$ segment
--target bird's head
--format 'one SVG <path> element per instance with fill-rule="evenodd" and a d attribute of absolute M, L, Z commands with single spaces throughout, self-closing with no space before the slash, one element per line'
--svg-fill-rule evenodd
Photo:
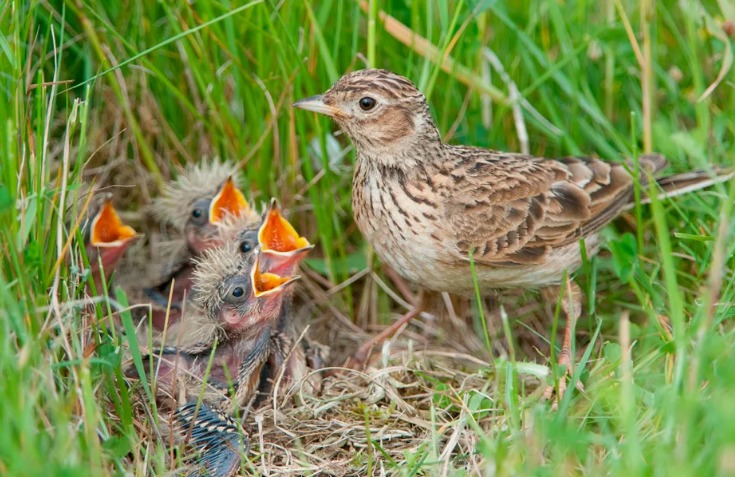
<path fill-rule="evenodd" d="M 221 239 L 222 243 L 235 242 L 241 255 L 245 257 L 254 252 L 258 245 L 258 232 L 262 222 L 262 217 L 250 207 L 247 212 L 237 216 L 229 216 L 218 222 L 217 221 L 218 233 Z"/>
<path fill-rule="evenodd" d="M 177 180 L 166 185 L 161 196 L 154 204 L 156 215 L 182 233 L 191 252 L 196 255 L 207 249 L 221 244 L 218 229 L 218 224 L 233 217 L 253 213 L 237 183 L 234 165 L 228 163 L 210 162 L 203 161 L 196 165 L 190 166 L 179 174 Z"/>
<path fill-rule="evenodd" d="M 411 81 L 404 77 L 383 69 L 364 69 L 345 75 L 323 94 L 303 99 L 294 103 L 294 107 L 327 115 L 333 118 L 339 125 L 349 135 L 359 151 L 367 156 L 382 156 L 376 160 L 387 162 L 385 166 L 392 166 L 391 161 L 400 160 L 400 156 L 422 145 L 441 144 L 440 137 L 431 116 L 425 97 Z"/>
<path fill-rule="evenodd" d="M 256 250 L 248 256 L 243 257 L 236 242 L 230 242 L 219 248 L 207 250 L 199 261 L 194 273 L 194 298 L 196 305 L 202 308 L 212 320 L 224 329 L 226 333 L 246 333 L 274 322 L 279 317 L 285 293 L 291 284 L 299 278 L 298 276 L 284 276 L 274 273 L 261 258 L 260 250 Z"/>
<path fill-rule="evenodd" d="M 217 225 L 226 220 L 230 221 L 234 218 L 250 213 L 250 209 L 243 193 L 235 184 L 232 177 L 228 177 L 220 186 L 215 196 L 198 198 L 192 202 L 189 211 L 189 217 L 184 228 L 184 233 L 190 250 L 197 255 L 210 248 L 221 245 L 223 241 Z"/>

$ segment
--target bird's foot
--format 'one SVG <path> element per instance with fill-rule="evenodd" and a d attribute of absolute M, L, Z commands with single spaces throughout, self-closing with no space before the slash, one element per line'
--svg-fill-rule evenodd
<path fill-rule="evenodd" d="M 560 359 L 558 364 L 564 367 L 564 371 L 555 383 L 548 385 L 544 390 L 542 397 L 545 401 L 552 401 L 552 410 L 556 411 L 567 389 L 568 381 L 572 379 L 572 371 L 571 364 L 562 359 Z M 580 381 L 575 382 L 575 387 L 579 392 L 584 392 L 584 384 Z M 562 357 L 567 354 L 562 353 Z"/>

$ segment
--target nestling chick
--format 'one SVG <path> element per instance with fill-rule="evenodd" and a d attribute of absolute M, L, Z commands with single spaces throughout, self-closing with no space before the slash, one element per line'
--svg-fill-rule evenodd
<path fill-rule="evenodd" d="M 211 246 L 210 242 L 217 237 L 216 224 L 228 215 L 237 216 L 247 212 L 252 212 L 239 186 L 235 165 L 228 163 L 202 161 L 201 163 L 189 166 L 179 174 L 178 179 L 165 185 L 160 198 L 155 199 L 153 209 L 161 221 L 172 226 L 178 236 L 184 238 L 188 249 L 194 257 Z"/>
<path fill-rule="evenodd" d="M 154 285 L 146 287 L 144 291 L 146 297 L 153 305 L 153 325 L 156 330 L 164 330 L 167 318 L 169 324 L 175 323 L 181 315 L 181 310 L 185 296 L 191 291 L 194 261 L 204 250 L 221 245 L 224 240 L 221 234 L 222 222 L 251 224 L 255 228 L 260 219 L 258 215 L 249 205 L 233 179 L 234 166 L 213 162 L 191 167 L 180 175 L 177 181 L 167 185 L 162 196 L 154 205 L 157 215 L 175 227 L 180 235 L 183 247 L 168 261 Z"/>
<path fill-rule="evenodd" d="M 204 367 L 198 368 L 193 360 L 185 368 L 196 371 L 195 375 L 203 374 L 211 351 L 216 348 L 215 362 L 211 376 L 212 380 L 226 384 L 231 380 L 237 380 L 240 387 L 240 363 L 248 359 L 251 353 L 258 356 L 269 351 L 267 341 L 274 324 L 279 317 L 286 289 L 299 277 L 285 277 L 272 273 L 261 267 L 261 253 L 257 252 L 247 257 L 242 257 L 236 243 L 229 243 L 220 248 L 205 251 L 194 270 L 194 285 L 191 299 L 187 302 L 182 319 L 170 327 L 157 343 L 165 345 L 188 357 L 203 358 L 203 362 L 197 361 Z M 266 359 L 258 357 L 252 364 L 257 367 Z M 159 382 L 164 378 L 159 374 Z"/>
<path fill-rule="evenodd" d="M 322 368 L 327 355 L 325 347 L 313 342 L 306 336 L 297 345 L 296 341 L 299 337 L 294 320 L 293 287 L 286 292 L 280 316 L 272 333 L 273 350 L 261 377 L 260 395 L 264 397 L 271 393 L 271 384 L 277 380 L 281 373 L 280 385 L 286 392 L 293 383 L 303 383 L 308 394 L 315 394 L 321 389 L 321 374 L 313 373 L 305 380 L 310 371 Z M 307 239 L 299 234 L 287 219 L 283 217 L 276 200 L 272 199 L 270 206 L 266 212 L 261 226 L 258 232 L 258 244 L 264 252 L 264 262 L 268 262 L 268 269 L 280 275 L 288 276 L 295 275 L 301 262 L 314 247 Z"/>
<path fill-rule="evenodd" d="M 211 475 L 229 475 L 239 467 L 240 450 L 231 444 L 243 433 L 237 424 L 226 415 L 249 404 L 255 397 L 260 381 L 261 371 L 271 352 L 271 331 L 280 314 L 284 292 L 297 277 L 281 277 L 261 268 L 259 250 L 243 258 L 237 243 L 231 242 L 220 248 L 205 251 L 194 272 L 194 285 L 190 307 L 186 308 L 184 318 L 172 326 L 167 339 L 168 347 L 148 355 L 144 361 L 144 370 L 155 369 L 156 394 L 163 408 L 173 409 L 182 402 L 187 403 L 173 414 L 178 424 L 191 427 L 194 444 L 204 447 L 201 463 Z M 199 417 L 192 417 L 192 407 L 202 393 L 204 406 Z M 126 373 L 130 377 L 137 377 L 137 371 L 130 367 Z"/>

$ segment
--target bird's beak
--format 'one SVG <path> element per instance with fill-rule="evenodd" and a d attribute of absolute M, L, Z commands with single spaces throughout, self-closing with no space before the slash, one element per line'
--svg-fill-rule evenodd
<path fill-rule="evenodd" d="M 314 247 L 307 239 L 299 235 L 295 229 L 281 214 L 276 200 L 272 199 L 270 208 L 258 234 L 258 241 L 263 257 L 262 261 L 270 272 L 283 276 L 291 276 L 295 274 L 299 264 Z"/>
<path fill-rule="evenodd" d="M 270 252 L 279 255 L 288 255 L 302 249 L 307 249 L 314 248 L 305 237 L 300 236 L 293 226 L 281 214 L 276 200 L 272 199 L 270 207 L 265 219 L 258 232 L 258 240 L 261 250 L 265 252 Z"/>
<path fill-rule="evenodd" d="M 123 223 L 114 207 L 112 206 L 112 202 L 108 198 L 104 203 L 101 209 L 94 218 L 91 225 L 90 244 L 95 247 L 106 248 L 120 248 L 126 245 L 133 239 L 138 236 L 137 232 L 131 227 Z"/>
<path fill-rule="evenodd" d="M 323 95 L 316 95 L 296 101 L 292 106 L 296 108 L 319 113 L 332 117 L 346 117 L 345 113 L 341 109 L 325 104 Z"/>
<path fill-rule="evenodd" d="M 299 265 L 308 254 L 314 246 L 309 244 L 309 246 L 294 250 L 287 253 L 280 253 L 269 251 L 263 251 L 261 260 L 265 267 L 272 273 L 283 276 L 291 276 L 295 274 Z"/>
<path fill-rule="evenodd" d="M 300 278 L 300 276 L 282 276 L 272 272 L 269 268 L 266 272 L 261 269 L 262 265 L 260 260 L 261 254 L 256 252 L 255 262 L 251 271 L 251 280 L 254 296 L 258 298 L 282 292 L 287 286 Z"/>
<path fill-rule="evenodd" d="M 213 223 L 221 222 L 225 216 L 229 215 L 234 216 L 238 216 L 248 209 L 248 203 L 243 193 L 237 187 L 231 177 L 222 185 L 217 195 L 211 201 L 209 213 L 210 222 Z"/>

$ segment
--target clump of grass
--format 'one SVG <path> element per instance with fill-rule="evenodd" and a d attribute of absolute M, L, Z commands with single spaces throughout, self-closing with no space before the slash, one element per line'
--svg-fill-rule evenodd
<path fill-rule="evenodd" d="M 327 120 L 291 110 L 292 101 L 323 91 L 344 72 L 368 65 L 388 68 L 412 78 L 427 93 L 440 128 L 454 142 L 553 156 L 594 153 L 615 161 L 652 149 L 667 155 L 674 171 L 735 164 L 735 98 L 732 39 L 722 27 L 735 13 L 726 2 L 642 3 L 619 1 L 562 3 L 549 0 L 514 2 L 252 2 L 232 6 L 226 2 L 134 2 L 130 5 L 85 0 L 77 2 L 7 2 L 0 7 L 0 117 L 2 121 L 0 181 L 0 400 L 0 473 L 11 475 L 161 474 L 182 463 L 143 426 L 142 407 L 120 373 L 121 338 L 97 332 L 114 308 L 103 298 L 93 308 L 83 294 L 87 271 L 73 208 L 85 184 L 115 185 L 116 202 L 135 218 L 178 164 L 218 156 L 240 162 L 252 199 L 280 198 L 291 210 L 297 228 L 320 245 L 309 266 L 306 294 L 316 331 L 347 350 L 363 337 L 350 320 L 371 331 L 395 312 L 404 287 L 381 269 L 350 218 L 350 144 Z M 450 324 L 468 336 L 460 340 L 442 328 L 443 301 L 432 313 L 437 320 L 416 323 L 377 361 L 386 368 L 327 381 L 324 396 L 292 405 L 264 406 L 247 424 L 255 450 L 245 468 L 268 474 L 502 474 L 716 475 L 733 472 L 735 364 L 731 320 L 735 315 L 734 184 L 642 207 L 605 230 L 609 251 L 587 262 L 576 278 L 588 293 L 587 318 L 578 324 L 578 348 L 585 393 L 571 395 L 554 414 L 538 398 L 537 386 L 545 383 L 553 317 L 531 293 L 503 298 L 507 321 L 493 303 L 484 314 L 456 300 Z M 484 338 L 486 328 L 495 360 L 491 362 Z M 473 326 L 483 339 L 469 338 Z"/>

